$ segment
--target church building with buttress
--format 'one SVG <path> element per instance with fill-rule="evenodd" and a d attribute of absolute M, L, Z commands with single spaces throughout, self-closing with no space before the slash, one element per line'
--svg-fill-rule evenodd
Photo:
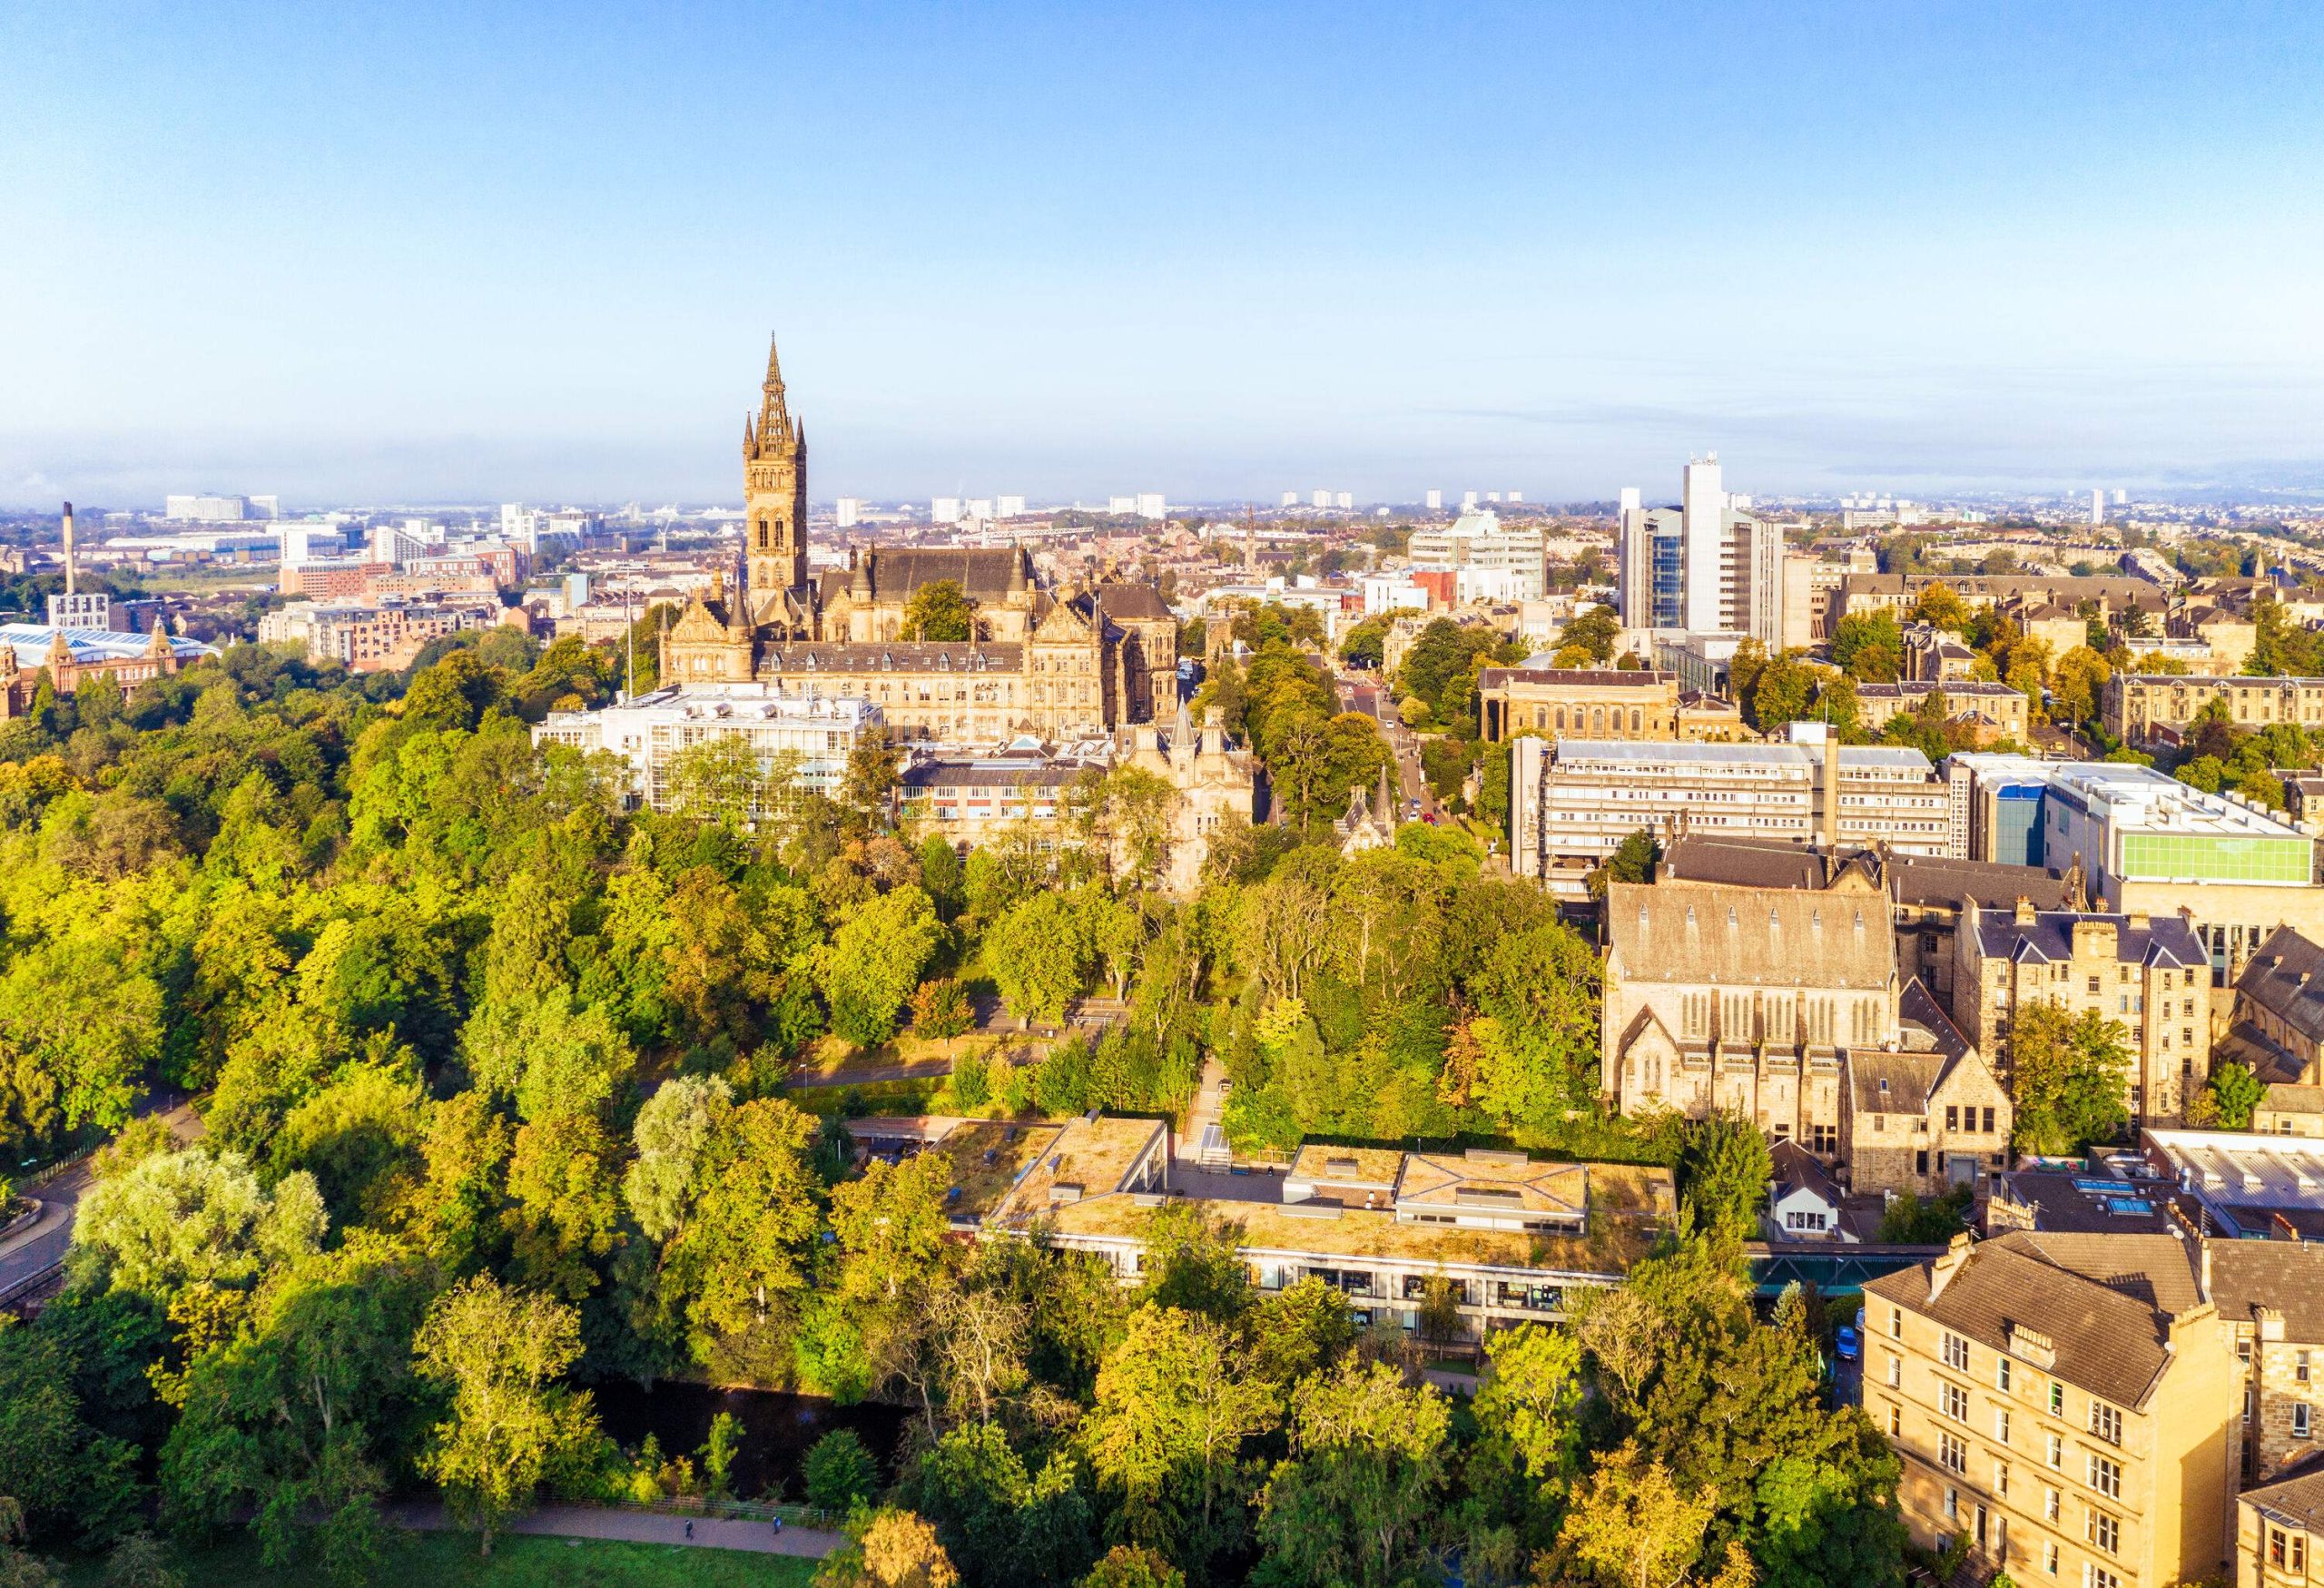
<path fill-rule="evenodd" d="M 846 565 L 811 577 L 807 559 L 807 442 L 803 425 L 791 414 L 776 351 L 772 343 L 760 411 L 743 426 L 743 452 L 746 500 L 742 577 L 692 601 L 662 637 L 662 680 L 668 685 L 764 682 L 788 692 L 861 698 L 880 705 L 888 725 L 902 736 L 960 744 L 992 743 L 1027 733 L 1055 740 L 1108 733 L 1129 725 L 1170 723 L 1177 714 L 1177 622 L 1157 591 L 1148 585 L 1108 581 L 1060 587 L 1042 581 L 1023 548 L 857 547 Z M 973 611 L 970 638 L 930 641 L 909 636 L 907 612 L 920 588 L 947 579 L 958 585 Z"/>

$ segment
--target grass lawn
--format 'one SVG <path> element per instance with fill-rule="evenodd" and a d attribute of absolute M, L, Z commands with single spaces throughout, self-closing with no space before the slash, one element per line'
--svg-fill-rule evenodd
<path fill-rule="evenodd" d="M 479 1557 L 474 1535 L 448 1534 L 398 1534 L 375 1581 L 379 1588 L 807 1588 L 818 1563 L 802 1558 L 648 1544 L 513 1535 L 498 1539 L 489 1561 Z M 261 1566 L 256 1543 L 244 1537 L 205 1553 L 178 1557 L 188 1588 L 309 1588 L 319 1580 L 308 1567 L 268 1571 Z M 74 1588 L 94 1588 L 103 1581 L 103 1561 L 91 1561 L 67 1573 Z"/>

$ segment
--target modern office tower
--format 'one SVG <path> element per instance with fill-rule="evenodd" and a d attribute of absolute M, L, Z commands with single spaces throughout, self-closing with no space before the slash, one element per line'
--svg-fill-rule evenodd
<path fill-rule="evenodd" d="M 1716 455 L 1686 465 L 1679 508 L 1644 508 L 1636 488 L 1623 488 L 1618 539 L 1619 591 L 1616 607 L 1626 626 L 1748 635 L 1773 647 L 1782 645 L 1784 626 L 1784 549 L 1780 529 L 1741 510 L 1723 489 Z"/>
<path fill-rule="evenodd" d="M 995 498 L 995 509 L 997 517 L 1004 519 L 1023 517 L 1027 512 L 1026 498 L 1022 494 L 1000 494 Z"/>
<path fill-rule="evenodd" d="M 1151 520 L 1160 520 L 1167 517 L 1165 496 L 1159 492 L 1141 492 L 1136 498 L 1135 509 L 1138 517 Z"/>
<path fill-rule="evenodd" d="M 1325 489 L 1316 489 L 1312 494 L 1310 500 L 1311 506 L 1316 508 L 1328 508 L 1331 504 L 1331 492 Z"/>
<path fill-rule="evenodd" d="M 834 516 L 835 526 L 840 528 L 852 528 L 858 522 L 862 505 L 860 498 L 842 497 L 836 499 Z"/>
<path fill-rule="evenodd" d="M 1284 508 L 1296 508 L 1299 501 L 1299 494 L 1295 491 L 1285 491 L 1281 494 L 1279 506 Z"/>
<path fill-rule="evenodd" d="M 2105 522 L 2105 508 L 2104 491 L 2100 488 L 2093 488 L 2091 493 L 2091 500 L 2089 522 L 2093 526 L 2102 525 Z"/>
<path fill-rule="evenodd" d="M 1681 505 L 1684 527 L 1685 575 L 1682 625 L 1690 631 L 1708 632 L 1723 627 L 1719 571 L 1721 567 L 1727 506 L 1720 467 L 1714 453 L 1702 459 L 1690 459 L 1683 470 Z"/>
<path fill-rule="evenodd" d="M 2127 506 L 2127 490 L 2117 487 L 2112 492 L 2112 502 L 2115 507 Z"/>
<path fill-rule="evenodd" d="M 1344 491 L 1334 494 L 1334 506 L 1340 510 L 1351 510 L 1354 506 L 1353 493 Z"/>
<path fill-rule="evenodd" d="M 1439 489 L 1429 489 L 1425 493 L 1424 504 L 1427 510 L 1433 512 L 1442 510 L 1443 503 L 1443 491 Z"/>
<path fill-rule="evenodd" d="M 1523 504 L 1524 497 L 1521 491 L 1512 490 L 1505 493 L 1505 501 L 1510 504 Z"/>
<path fill-rule="evenodd" d="M 932 525 L 950 525 L 958 523 L 961 516 L 961 502 L 960 498 L 932 498 L 931 510 L 931 520 Z"/>

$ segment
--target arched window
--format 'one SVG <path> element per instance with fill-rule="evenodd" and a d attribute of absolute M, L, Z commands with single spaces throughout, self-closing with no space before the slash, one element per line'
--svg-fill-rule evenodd
<path fill-rule="evenodd" d="M 1640 708 L 1632 707 L 1630 715 L 1630 728 L 1633 735 L 1640 734 L 1642 727 L 1642 715 Z"/>
<path fill-rule="evenodd" d="M 1603 706 L 1591 707 L 1591 725 L 1593 733 L 1603 733 L 1605 726 L 1605 715 Z"/>
<path fill-rule="evenodd" d="M 1567 719 L 1566 709 L 1562 706 L 1558 706 L 1555 712 L 1555 726 L 1558 732 L 1563 733 L 1567 726 Z"/>

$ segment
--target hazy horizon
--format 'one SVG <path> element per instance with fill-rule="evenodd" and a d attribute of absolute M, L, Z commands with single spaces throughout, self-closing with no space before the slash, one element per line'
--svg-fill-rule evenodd
<path fill-rule="evenodd" d="M 278 492 L 287 503 L 738 500 L 738 436 L 776 329 L 818 499 L 1010 493 L 1063 500 L 1158 489 L 1175 501 L 1258 499 L 1323 487 L 1375 500 L 1511 488 L 1555 501 L 1669 495 L 1688 453 L 1717 449 L 1740 492 L 2065 492 L 2095 485 L 2178 495 L 2324 489 L 2324 304 L 2316 290 L 2324 12 L 2290 5 L 2056 5 L 1997 26 L 1988 8 L 1820 6 L 1246 7 L 1193 5 L 1137 15 L 1055 6 L 713 9 L 640 17 L 616 8 L 277 12 L 242 6 L 23 9 L 0 22 L 0 205 L 17 241 L 0 268 L 0 506 L 153 505 L 168 491 Z"/>

